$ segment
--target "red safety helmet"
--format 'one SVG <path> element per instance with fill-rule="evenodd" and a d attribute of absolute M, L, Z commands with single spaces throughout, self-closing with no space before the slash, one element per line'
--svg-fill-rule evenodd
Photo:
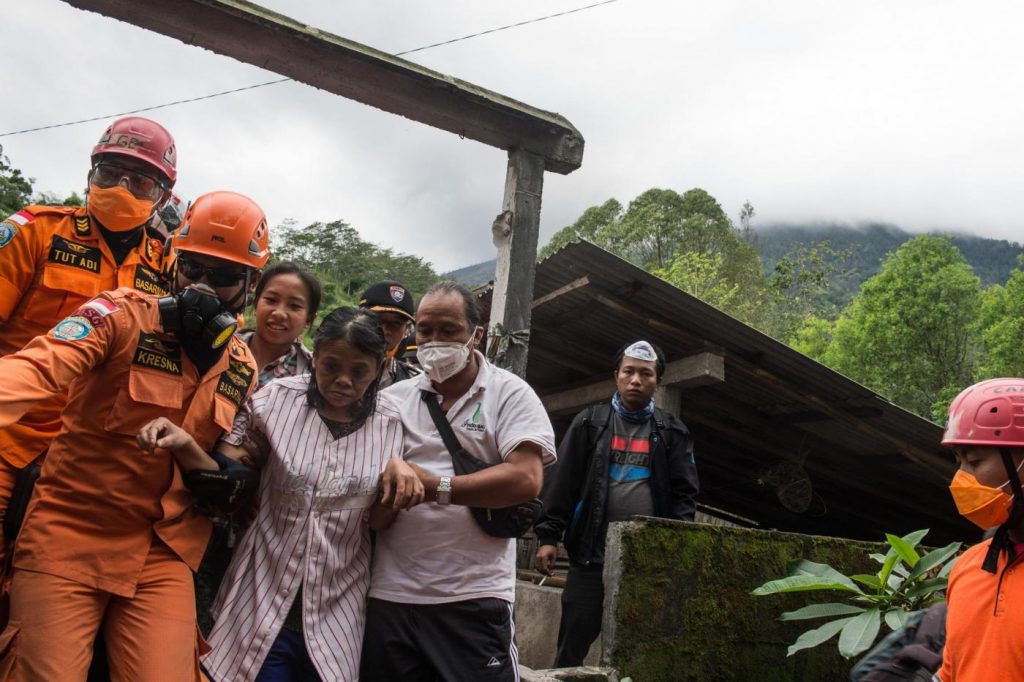
<path fill-rule="evenodd" d="M 173 137 L 164 127 L 154 121 L 140 117 L 126 117 L 116 121 L 107 128 L 92 151 L 91 160 L 94 166 L 99 156 L 107 154 L 127 156 L 141 160 L 159 171 L 161 175 L 169 180 L 169 185 L 173 186 L 176 180 L 176 149 Z"/>
<path fill-rule="evenodd" d="M 1000 447 L 1024 447 L 1024 378 L 1000 378 L 985 381 L 975 384 L 962 391 L 950 404 L 947 424 L 942 441 L 943 446 L 950 447 L 966 445 Z"/>
<path fill-rule="evenodd" d="M 243 195 L 228 191 L 215 191 L 200 196 L 191 205 L 186 213 L 181 228 L 172 236 L 171 245 L 173 250 L 207 255 L 258 269 L 263 268 L 269 258 L 269 230 L 264 212 L 254 201 Z"/>

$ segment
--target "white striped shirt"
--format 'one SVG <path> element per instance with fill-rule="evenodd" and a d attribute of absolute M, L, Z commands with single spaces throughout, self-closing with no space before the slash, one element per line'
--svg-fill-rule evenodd
<path fill-rule="evenodd" d="M 336 441 L 315 410 L 306 404 L 307 377 L 301 376 L 273 381 L 251 397 L 239 417 L 246 432 L 261 431 L 270 445 L 262 471 L 258 516 L 238 546 L 214 604 L 215 625 L 209 639 L 213 650 L 202 659 L 212 678 L 223 682 L 255 679 L 301 585 L 305 645 L 322 680 L 355 681 L 358 677 L 369 576 L 370 552 L 367 511 L 376 498 L 381 473 L 390 458 L 402 456 L 403 432 L 399 417 L 387 399 L 378 401 L 378 409 L 357 432 Z"/>

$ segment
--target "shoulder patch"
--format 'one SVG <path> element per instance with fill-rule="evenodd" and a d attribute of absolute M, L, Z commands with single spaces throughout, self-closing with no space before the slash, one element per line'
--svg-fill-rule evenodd
<path fill-rule="evenodd" d="M 14 237 L 18 231 L 18 226 L 9 219 L 0 223 L 0 248 L 6 246 Z"/>
<path fill-rule="evenodd" d="M 96 328 L 102 327 L 105 323 L 103 318 L 120 309 L 112 302 L 104 298 L 96 298 L 87 302 L 72 313 L 71 317 L 81 317 L 86 319 Z"/>
<path fill-rule="evenodd" d="M 75 341 L 80 340 L 88 336 L 94 329 L 89 319 L 79 316 L 73 315 L 60 322 L 52 331 L 53 338 L 69 341 Z"/>
<path fill-rule="evenodd" d="M 5 221 L 13 223 L 18 226 L 23 226 L 27 223 L 35 219 L 35 215 L 26 209 L 22 209 L 7 217 Z"/>

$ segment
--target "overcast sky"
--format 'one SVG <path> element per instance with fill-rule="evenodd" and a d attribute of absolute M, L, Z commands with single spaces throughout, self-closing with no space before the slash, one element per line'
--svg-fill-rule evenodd
<path fill-rule="evenodd" d="M 865 0 L 845 4 L 807 0 L 666 2 L 621 0 L 610 5 L 409 55 L 415 62 L 567 117 L 587 139 L 583 167 L 568 176 L 546 173 L 540 242 L 591 206 L 614 196 L 624 204 L 648 187 L 705 188 L 734 219 L 747 199 L 757 210 L 754 225 L 783 221 L 887 221 L 912 230 L 946 229 L 1020 241 L 1017 199 L 1024 184 L 1024 61 L 1019 50 L 1024 4 L 1010 1 Z M 493 257 L 489 227 L 501 204 L 506 157 L 498 150 L 292 82 L 148 113 L 176 137 L 179 153 L 179 193 L 188 198 L 216 188 L 247 193 L 264 207 L 273 225 L 289 217 L 305 223 L 345 218 L 370 240 L 425 257 L 443 271 Z M 54 0 L 0 2 L 1 132 L 115 113 L 269 80 L 274 74 Z M 306 23 L 385 51 L 396 52 L 588 4 L 588 0 L 521 0 L 511 4 L 476 0 L 262 1 L 264 5 Z M 0 139 L 5 154 L 43 190 L 64 194 L 83 188 L 90 149 L 107 123 L 97 122 Z"/>

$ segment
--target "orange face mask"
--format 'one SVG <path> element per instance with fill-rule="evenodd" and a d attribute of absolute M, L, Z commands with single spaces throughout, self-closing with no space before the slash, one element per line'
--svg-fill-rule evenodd
<path fill-rule="evenodd" d="M 1013 502 L 1013 496 L 1003 491 L 1002 487 L 1008 485 L 1009 481 L 999 488 L 993 488 L 980 484 L 974 476 L 959 469 L 954 476 L 949 487 L 955 503 L 960 514 L 984 530 L 1003 524 L 1008 520 Z"/>
<path fill-rule="evenodd" d="M 88 211 L 106 228 L 115 232 L 129 231 L 142 225 L 150 219 L 154 209 L 154 202 L 150 200 L 138 199 L 125 188 L 121 186 L 102 188 L 92 184 L 89 190 L 87 202 Z"/>

